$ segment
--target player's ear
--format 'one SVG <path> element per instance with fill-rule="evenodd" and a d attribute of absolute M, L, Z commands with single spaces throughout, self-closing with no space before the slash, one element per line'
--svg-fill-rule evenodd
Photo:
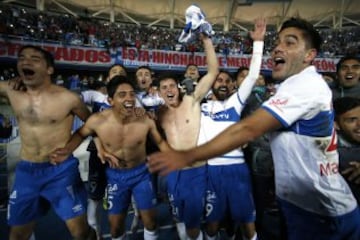
<path fill-rule="evenodd" d="M 54 67 L 49 67 L 47 68 L 47 72 L 50 76 L 51 75 L 54 73 Z"/>
<path fill-rule="evenodd" d="M 317 55 L 317 50 L 315 48 L 312 48 L 308 49 L 305 55 L 305 57 L 304 62 L 309 64 L 314 60 Z"/>

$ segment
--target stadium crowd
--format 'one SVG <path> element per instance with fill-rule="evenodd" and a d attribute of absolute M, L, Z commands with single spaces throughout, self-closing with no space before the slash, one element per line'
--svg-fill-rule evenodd
<path fill-rule="evenodd" d="M 178 44 L 177 39 L 181 32 L 181 29 L 169 29 L 168 27 L 158 26 L 147 27 L 143 25 L 139 26 L 134 24 L 124 23 L 112 23 L 94 18 L 86 17 L 77 18 L 68 14 L 59 14 L 48 12 L 40 12 L 36 10 L 7 5 L 4 4 L 0 6 L 0 33 L 4 37 L 20 37 L 24 39 L 40 41 L 53 41 L 67 45 L 76 45 L 105 48 L 128 47 L 135 47 L 141 49 L 155 49 L 192 52 L 203 52 L 202 46 L 199 42 L 186 44 Z M 318 56 L 331 57 L 347 54 L 360 54 L 360 27 L 346 27 L 341 29 L 317 29 L 324 38 L 324 43 Z M 230 32 L 215 31 L 215 36 L 212 37 L 214 44 L 217 53 L 230 54 L 250 54 L 252 45 L 247 32 L 232 29 Z M 265 39 L 265 54 L 269 54 L 275 41 L 276 29 L 267 31 Z"/>

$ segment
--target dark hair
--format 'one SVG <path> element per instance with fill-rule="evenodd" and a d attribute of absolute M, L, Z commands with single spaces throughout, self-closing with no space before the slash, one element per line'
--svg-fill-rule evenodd
<path fill-rule="evenodd" d="M 94 81 L 91 85 L 91 89 L 98 90 L 103 87 L 106 87 L 106 84 L 104 82 L 100 81 L 96 80 L 98 81 Z"/>
<path fill-rule="evenodd" d="M 309 46 L 308 47 L 316 49 L 319 54 L 322 42 L 322 38 L 318 32 L 311 23 L 303 19 L 299 18 L 290 18 L 282 24 L 281 28 L 279 32 L 287 28 L 293 27 L 302 30 L 304 39 Z"/>
<path fill-rule="evenodd" d="M 139 72 L 137 71 L 141 69 L 145 69 L 149 70 L 149 71 L 152 76 L 152 71 L 150 67 L 145 65 L 141 66 L 140 66 L 136 69 L 135 73 Z"/>
<path fill-rule="evenodd" d="M 135 86 L 133 82 L 124 76 L 121 76 L 117 75 L 110 79 L 109 83 L 107 85 L 107 92 L 109 97 L 112 98 L 113 98 L 114 95 L 118 86 L 124 84 L 129 84 L 135 91 Z"/>
<path fill-rule="evenodd" d="M 235 75 L 235 78 L 237 78 L 240 73 L 245 70 L 249 70 L 249 68 L 244 66 L 240 66 L 242 67 L 239 67 Z"/>
<path fill-rule="evenodd" d="M 111 66 L 110 67 L 108 71 L 109 73 L 111 69 L 117 66 L 119 66 L 125 70 L 126 76 L 128 72 L 125 66 L 121 64 L 117 64 L 119 63 L 115 64 L 114 64 Z"/>
<path fill-rule="evenodd" d="M 195 63 L 190 63 L 189 65 L 188 63 L 185 69 L 187 69 L 184 71 L 187 71 L 190 66 L 195 66 L 198 70 L 198 65 L 194 64 Z"/>
<path fill-rule="evenodd" d="M 157 82 L 158 86 L 159 86 L 161 82 L 167 79 L 171 79 L 175 80 L 176 84 L 180 83 L 179 82 L 179 81 L 176 76 L 177 75 L 175 75 L 170 72 L 166 72 L 162 74 L 158 77 Z"/>
<path fill-rule="evenodd" d="M 216 77 L 216 78 L 222 73 L 223 73 L 227 74 L 230 78 L 231 82 L 235 81 L 233 79 L 233 78 L 232 74 L 229 72 L 225 70 L 221 69 Z M 214 82 L 215 84 L 215 81 Z"/>
<path fill-rule="evenodd" d="M 336 72 L 338 73 L 341 67 L 341 66 L 345 61 L 350 60 L 355 60 L 359 62 L 360 64 L 360 58 L 354 55 L 347 55 L 343 57 L 339 60 L 339 61 L 336 66 Z"/>
<path fill-rule="evenodd" d="M 55 63 L 53 55 L 48 51 L 43 49 L 43 48 L 37 46 L 31 45 L 25 45 L 21 47 L 18 52 L 18 57 L 20 56 L 22 52 L 26 49 L 34 49 L 36 51 L 41 53 L 44 58 L 46 62 L 48 67 L 54 67 Z"/>
<path fill-rule="evenodd" d="M 348 111 L 360 106 L 360 100 L 359 98 L 351 97 L 343 97 L 334 100 L 333 105 L 335 113 L 335 119 L 337 119 L 343 114 Z"/>

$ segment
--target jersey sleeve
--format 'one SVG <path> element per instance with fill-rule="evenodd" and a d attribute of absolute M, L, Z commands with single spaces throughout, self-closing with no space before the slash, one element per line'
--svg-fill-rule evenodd
<path fill-rule="evenodd" d="M 318 98 L 317 99 L 314 91 L 312 91 L 310 85 L 307 91 L 296 84 L 287 84 L 280 87 L 275 95 L 262 104 L 262 108 L 266 110 L 271 114 L 285 127 L 289 127 L 295 122 L 301 119 L 305 120 L 310 118 L 316 115 L 320 111 Z"/>
<path fill-rule="evenodd" d="M 255 41 L 253 44 L 253 51 L 248 75 L 246 77 L 242 83 L 239 87 L 237 93 L 239 99 L 242 104 L 244 105 L 247 99 L 251 93 L 254 86 L 259 75 L 262 61 L 264 42 L 262 41 Z"/>

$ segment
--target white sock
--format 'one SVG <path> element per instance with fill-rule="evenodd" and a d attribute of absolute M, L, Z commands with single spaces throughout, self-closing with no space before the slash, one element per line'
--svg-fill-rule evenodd
<path fill-rule="evenodd" d="M 186 228 L 184 223 L 183 222 L 180 222 L 176 223 L 176 226 L 178 234 L 180 240 L 186 240 L 187 238 Z"/>
<path fill-rule="evenodd" d="M 145 227 L 144 230 L 144 240 L 157 240 L 158 238 L 158 234 L 157 230 L 152 231 L 148 230 Z"/>
<path fill-rule="evenodd" d="M 216 240 L 217 238 L 217 234 L 213 235 L 215 236 L 210 236 L 205 232 L 204 236 L 205 234 L 205 240 Z"/>
<path fill-rule="evenodd" d="M 243 235 L 242 238 L 243 236 L 243 240 L 257 240 L 257 233 L 255 232 L 254 236 L 251 238 L 247 238 L 247 237 Z"/>
<path fill-rule="evenodd" d="M 36 240 L 34 232 L 33 232 L 30 237 L 29 240 Z"/>
<path fill-rule="evenodd" d="M 126 234 L 124 233 L 123 235 L 117 238 L 110 238 L 113 240 L 125 240 L 125 238 Z"/>
<path fill-rule="evenodd" d="M 95 230 L 97 235 L 99 236 L 101 233 L 101 229 L 100 208 L 101 204 L 100 203 L 101 201 L 94 200 L 90 199 L 88 199 L 87 214 L 87 219 L 89 226 Z"/>

